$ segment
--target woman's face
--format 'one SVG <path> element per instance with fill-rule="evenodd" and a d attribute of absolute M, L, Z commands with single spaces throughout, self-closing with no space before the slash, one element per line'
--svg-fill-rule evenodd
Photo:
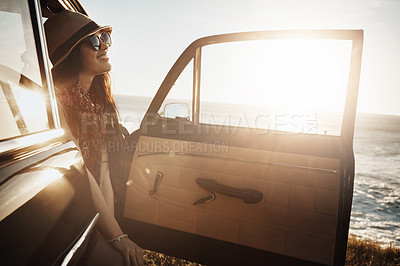
<path fill-rule="evenodd" d="M 94 49 L 90 41 L 88 40 L 81 45 L 80 50 L 82 61 L 82 67 L 81 71 L 94 76 L 100 74 L 107 72 L 111 70 L 111 65 L 109 62 L 109 58 L 107 54 L 109 46 L 101 40 L 100 50 L 97 51 Z M 100 31 L 93 34 L 100 37 L 101 33 Z"/>

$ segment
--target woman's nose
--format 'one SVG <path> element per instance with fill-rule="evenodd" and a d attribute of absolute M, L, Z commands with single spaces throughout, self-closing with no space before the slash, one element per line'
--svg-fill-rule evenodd
<path fill-rule="evenodd" d="M 108 50 L 109 46 L 110 45 L 107 45 L 103 40 L 99 41 L 101 42 L 101 45 L 100 50 Z"/>

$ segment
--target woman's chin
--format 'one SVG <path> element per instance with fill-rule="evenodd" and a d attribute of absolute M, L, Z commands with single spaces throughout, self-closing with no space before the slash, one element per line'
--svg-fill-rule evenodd
<path fill-rule="evenodd" d="M 105 73 L 111 71 L 112 67 L 110 63 L 108 62 L 104 63 L 102 66 L 102 71 L 100 72 Z"/>

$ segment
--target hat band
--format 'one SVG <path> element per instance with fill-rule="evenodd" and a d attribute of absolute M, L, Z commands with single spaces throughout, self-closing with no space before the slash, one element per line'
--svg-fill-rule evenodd
<path fill-rule="evenodd" d="M 62 44 L 55 50 L 51 56 L 51 60 L 54 64 L 67 52 L 84 36 L 89 32 L 95 29 L 100 28 L 98 24 L 93 21 L 91 21 L 71 36 L 67 41 Z"/>

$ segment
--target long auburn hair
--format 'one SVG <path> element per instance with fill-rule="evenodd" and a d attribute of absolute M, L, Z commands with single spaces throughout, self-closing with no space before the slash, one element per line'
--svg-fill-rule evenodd
<path fill-rule="evenodd" d="M 53 79 L 57 90 L 71 90 L 78 82 L 78 75 L 82 68 L 82 58 L 80 52 L 80 48 L 83 42 L 82 40 L 71 52 L 66 59 L 52 69 Z M 95 104 L 99 104 L 104 107 L 104 111 L 110 114 L 112 118 L 118 123 L 118 111 L 111 90 L 111 79 L 110 75 L 108 72 L 101 74 L 94 77 L 89 91 L 91 100 Z M 76 119 L 76 115 L 72 109 L 65 109 L 67 122 L 74 137 L 78 138 L 79 134 L 79 123 L 81 122 Z"/>

